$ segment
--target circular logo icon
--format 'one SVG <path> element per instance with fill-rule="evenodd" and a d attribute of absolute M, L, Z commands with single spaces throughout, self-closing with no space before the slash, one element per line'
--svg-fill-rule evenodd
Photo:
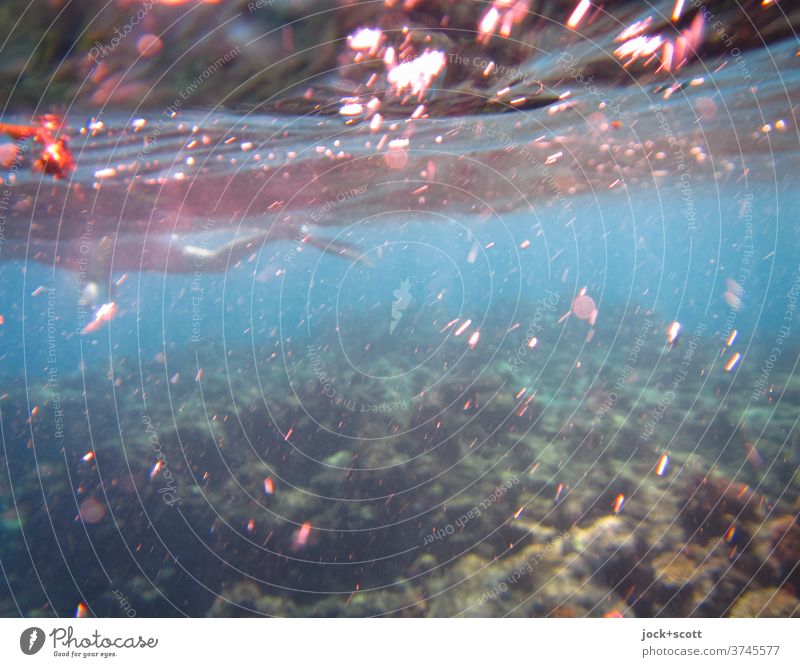
<path fill-rule="evenodd" d="M 43 647 L 45 640 L 45 633 L 41 628 L 35 627 L 30 627 L 22 632 L 20 639 L 20 647 L 23 653 L 27 655 L 32 655 L 37 653 Z"/>

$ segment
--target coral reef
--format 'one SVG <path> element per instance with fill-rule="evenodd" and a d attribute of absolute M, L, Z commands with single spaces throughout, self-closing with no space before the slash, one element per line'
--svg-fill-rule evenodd
<path fill-rule="evenodd" d="M 570 379 L 560 388 L 544 384 L 529 400 L 495 387 L 533 383 L 538 356 L 524 374 L 515 374 L 502 360 L 478 373 L 460 367 L 460 381 L 437 385 L 434 362 L 400 382 L 370 380 L 329 354 L 324 369 L 342 400 L 326 392 L 315 368 L 295 350 L 285 350 L 293 366 L 228 353 L 225 364 L 215 363 L 213 350 L 204 358 L 202 380 L 165 382 L 164 377 L 195 377 L 196 359 L 177 350 L 141 364 L 148 401 L 143 406 L 140 386 L 119 366 L 114 382 L 99 368 L 87 368 L 81 376 L 61 378 L 61 404 L 90 407 L 65 410 L 65 439 L 55 442 L 48 420 L 32 420 L 31 446 L 6 451 L 9 475 L 0 477 L 0 558 L 18 564 L 8 571 L 17 602 L 26 615 L 69 614 L 80 599 L 97 615 L 328 616 L 738 616 L 795 614 L 800 533 L 793 507 L 798 499 L 771 476 L 742 468 L 740 459 L 712 461 L 705 448 L 670 446 L 668 464 L 661 441 L 643 442 L 641 429 L 662 394 L 657 385 L 611 393 L 587 354 L 577 369 L 568 340 L 548 360 L 548 372 Z M 678 441 L 697 443 L 715 406 L 699 406 L 695 423 L 680 425 Z M 3 415 L 27 413 L 22 384 L 9 382 Z M 407 362 L 408 349 L 378 354 L 384 374 Z M 714 428 L 730 435 L 739 432 L 724 412 L 715 417 Z M 50 396 L 45 385 L 33 389 L 33 400 L 48 414 Z M 604 367 L 620 368 L 625 352 L 618 359 L 603 357 Z M 27 426 L 5 436 L 24 442 Z M 664 412 L 665 430 L 675 429 L 672 412 Z M 378 340 L 381 333 L 364 329 L 364 341 Z M 14 615 L 17 609 L 6 601 L 0 613 Z M 112 581 L 98 574 L 101 562 Z"/>

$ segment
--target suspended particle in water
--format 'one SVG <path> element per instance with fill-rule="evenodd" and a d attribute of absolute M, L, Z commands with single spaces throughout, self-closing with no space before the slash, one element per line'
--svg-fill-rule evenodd
<path fill-rule="evenodd" d="M 455 336 L 459 336 L 469 327 L 473 320 L 469 319 L 468 319 L 458 327 L 454 333 Z"/>
<path fill-rule="evenodd" d="M 100 306 L 95 313 L 94 319 L 84 327 L 81 333 L 85 335 L 98 329 L 115 317 L 118 311 L 115 302 L 108 302 Z"/>
<path fill-rule="evenodd" d="M 665 452 L 659 459 L 656 468 L 656 474 L 661 477 L 665 475 L 668 470 L 669 466 L 669 457 Z"/>
<path fill-rule="evenodd" d="M 409 89 L 412 94 L 421 96 L 444 69 L 446 64 L 446 55 L 441 51 L 426 51 L 415 59 L 390 66 L 387 75 L 387 80 L 398 93 Z"/>
<path fill-rule="evenodd" d="M 359 51 L 368 51 L 372 56 L 377 52 L 383 37 L 383 33 L 380 29 L 364 28 L 359 29 L 354 35 L 349 35 L 347 39 L 348 45 L 352 50 Z"/>
<path fill-rule="evenodd" d="M 735 311 L 737 311 L 741 308 L 744 289 L 737 281 L 729 277 L 726 282 L 726 291 L 723 296 L 729 307 Z"/>
<path fill-rule="evenodd" d="M 67 146 L 66 138 L 61 138 L 54 141 L 48 145 L 37 160 L 33 163 L 33 168 L 41 173 L 51 175 L 57 180 L 66 177 L 74 168 L 74 160 L 72 155 Z"/>
<path fill-rule="evenodd" d="M 592 3 L 588 0 L 580 0 L 580 1 L 571 14 L 567 21 L 567 26 L 572 29 L 576 28 L 582 20 L 590 7 Z"/>
<path fill-rule="evenodd" d="M 667 343 L 671 348 L 678 342 L 681 332 L 682 328 L 679 322 L 673 321 L 670 325 L 667 330 Z"/>
<path fill-rule="evenodd" d="M 763 468 L 765 464 L 763 457 L 759 453 L 755 446 L 749 442 L 745 442 L 744 445 L 746 452 L 746 459 L 754 469 L 759 470 Z"/>
<path fill-rule="evenodd" d="M 0 144 L 0 168 L 9 169 L 14 164 L 17 159 L 19 149 L 15 143 L 7 143 L 3 144 Z"/>
<path fill-rule="evenodd" d="M 467 256 L 467 263 L 472 264 L 476 262 L 480 248 L 479 244 L 475 241 L 472 246 Z"/>
<path fill-rule="evenodd" d="M 438 333 L 442 333 L 451 327 L 458 322 L 458 319 L 454 319 L 447 323 Z"/>
<path fill-rule="evenodd" d="M 737 351 L 730 359 L 725 366 L 725 371 L 730 372 L 736 367 L 739 362 L 741 358 L 741 354 Z"/>
<path fill-rule="evenodd" d="M 356 116 L 362 114 L 364 110 L 362 105 L 359 103 L 347 103 L 342 106 L 339 111 L 339 115 L 350 116 Z"/>
<path fill-rule="evenodd" d="M 737 311 L 741 308 L 742 302 L 741 297 L 737 295 L 731 291 L 726 291 L 724 294 L 724 298 L 729 307 L 735 311 Z"/>
<path fill-rule="evenodd" d="M 479 31 L 482 36 L 487 36 L 493 33 L 500 18 L 499 10 L 493 6 L 486 12 L 480 21 L 479 26 Z"/>
<path fill-rule="evenodd" d="M 297 549 L 301 548 L 306 545 L 311 531 L 311 524 L 308 522 L 304 522 L 301 526 L 296 532 L 294 536 L 293 543 L 293 547 Z"/>

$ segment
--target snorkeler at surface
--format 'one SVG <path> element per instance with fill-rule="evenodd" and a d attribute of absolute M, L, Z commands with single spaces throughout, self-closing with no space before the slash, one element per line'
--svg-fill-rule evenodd
<path fill-rule="evenodd" d="M 222 273 L 246 259 L 263 244 L 286 239 L 276 237 L 272 231 L 257 231 L 249 229 L 237 234 L 234 238 L 212 247 L 205 238 L 202 243 L 191 243 L 188 237 L 179 235 L 159 236 L 104 236 L 96 240 L 56 242 L 47 240 L 33 239 L 29 241 L 6 240 L 0 259 L 22 259 L 70 271 L 87 271 L 93 277 L 109 276 L 115 271 L 161 272 L 175 274 L 200 272 L 209 273 Z M 360 250 L 354 245 L 313 235 L 304 224 L 294 242 L 313 246 L 322 251 L 365 263 Z"/>
<path fill-rule="evenodd" d="M 276 236 L 273 230 L 261 231 L 246 229 L 223 243 L 211 245 L 208 237 L 203 237 L 201 242 L 194 242 L 190 237 L 177 235 L 159 236 L 104 236 L 95 240 L 72 240 L 60 243 L 48 240 L 34 239 L 29 241 L 9 240 L 3 245 L 0 260 L 16 259 L 35 262 L 54 268 L 80 273 L 87 279 L 86 296 L 92 301 L 100 285 L 112 284 L 114 274 L 130 271 L 170 274 L 207 273 L 223 273 L 251 257 L 263 244 L 288 239 Z M 292 242 L 313 246 L 321 251 L 369 264 L 358 248 L 350 244 L 312 235 L 308 225 L 302 225 Z"/>

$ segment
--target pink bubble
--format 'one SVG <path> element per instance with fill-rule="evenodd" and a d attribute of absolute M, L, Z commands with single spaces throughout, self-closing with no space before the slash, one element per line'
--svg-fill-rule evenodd
<path fill-rule="evenodd" d="M 709 120 L 715 117 L 717 110 L 717 106 L 713 99 L 706 97 L 700 97 L 695 104 L 695 109 L 699 117 L 705 120 Z"/>
<path fill-rule="evenodd" d="M 387 166 L 392 169 L 399 170 L 404 168 L 408 161 L 408 156 L 407 151 L 401 148 L 393 148 L 384 155 L 384 160 Z"/>
<path fill-rule="evenodd" d="M 597 308 L 593 299 L 585 294 L 581 294 L 574 299 L 572 306 L 572 311 L 579 319 L 588 320 L 593 320 L 596 315 Z"/>
<path fill-rule="evenodd" d="M 104 506 L 100 502 L 93 498 L 89 498 L 80 503 L 79 516 L 84 522 L 92 524 L 96 523 L 103 519 L 106 513 Z"/>
<path fill-rule="evenodd" d="M 163 41 L 156 35 L 148 33 L 140 37 L 137 42 L 137 50 L 142 57 L 150 57 L 155 55 L 161 51 L 163 47 Z"/>

